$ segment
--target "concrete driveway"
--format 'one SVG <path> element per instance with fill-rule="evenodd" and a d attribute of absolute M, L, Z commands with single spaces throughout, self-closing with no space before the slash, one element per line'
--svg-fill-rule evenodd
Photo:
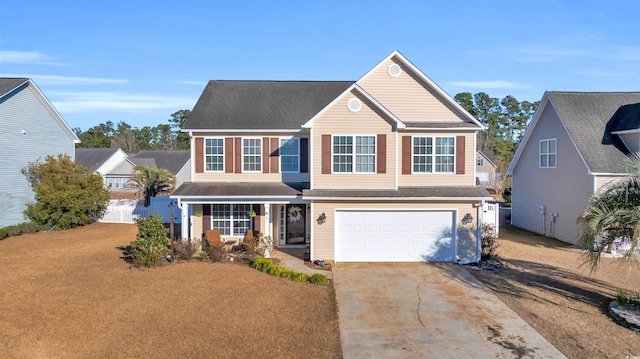
<path fill-rule="evenodd" d="M 340 263 L 333 266 L 334 283 L 339 311 L 339 320 L 344 358 L 554 358 L 565 358 L 558 350 L 518 316 L 462 267 L 454 264 L 370 264 L 346 264 Z"/>

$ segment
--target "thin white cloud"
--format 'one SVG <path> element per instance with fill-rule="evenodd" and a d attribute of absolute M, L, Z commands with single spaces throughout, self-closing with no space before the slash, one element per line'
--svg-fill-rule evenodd
<path fill-rule="evenodd" d="M 32 51 L 28 52 L 7 50 L 9 51 L 0 51 L 0 63 L 36 63 L 43 62 L 49 58 L 43 54 L 39 52 Z"/>
<path fill-rule="evenodd" d="M 492 89 L 505 89 L 524 88 L 528 88 L 529 86 L 515 82 L 499 80 L 494 80 L 492 81 L 455 81 L 447 82 L 447 85 L 459 87 L 469 88 Z"/>
<path fill-rule="evenodd" d="M 49 94 L 52 103 L 61 113 L 83 113 L 104 111 L 105 112 L 147 112 L 159 109 L 192 108 L 197 99 L 197 95 L 192 98 L 184 97 L 153 95 L 124 93 L 102 92 L 53 92 Z"/>
<path fill-rule="evenodd" d="M 93 77 L 75 77 L 69 76 L 49 75 L 27 74 L 0 74 L 0 77 L 28 77 L 34 80 L 39 85 L 88 85 L 111 84 L 125 84 L 131 82 L 126 79 L 92 78 Z"/>

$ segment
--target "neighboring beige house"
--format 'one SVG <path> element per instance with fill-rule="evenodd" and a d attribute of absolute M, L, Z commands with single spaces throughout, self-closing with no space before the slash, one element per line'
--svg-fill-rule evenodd
<path fill-rule="evenodd" d="M 475 161 L 476 133 L 485 128 L 400 53 L 393 52 L 357 81 L 210 81 L 183 127 L 191 137 L 193 183 L 183 183 L 173 195 L 182 211 L 182 238 L 198 237 L 208 229 L 218 229 L 224 238 L 242 238 L 248 229 L 256 230 L 272 238 L 276 247 L 310 248 L 310 258 L 341 262 L 470 262 L 479 260 L 479 235 L 483 201 L 492 199 L 485 188 L 475 187 Z"/>
<path fill-rule="evenodd" d="M 639 150 L 640 136 L 640 92 L 546 92 L 523 138 L 507 171 L 512 177 L 512 201 L 511 224 L 534 232 L 570 243 L 578 244 L 578 227 L 576 220 L 586 207 L 591 196 L 609 182 L 619 180 L 626 175 L 625 162 L 629 154 Z"/>
<path fill-rule="evenodd" d="M 493 161 L 493 156 L 490 156 L 479 150 L 476 153 L 476 172 L 477 184 L 486 187 L 491 187 L 495 183 L 496 179 L 496 169 L 497 167 Z"/>
<path fill-rule="evenodd" d="M 44 161 L 47 156 L 69 155 L 73 160 L 75 156 L 75 144 L 81 141 L 31 79 L 25 78 L 0 78 L 0 152 L 0 177 L 3 181 L 3 185 L 0 191 L 0 202 L 3 210 L 0 216 L 0 228 L 28 221 L 24 213 L 28 203 L 36 201 L 35 195 L 26 177 L 21 171 L 30 164 L 39 160 Z"/>

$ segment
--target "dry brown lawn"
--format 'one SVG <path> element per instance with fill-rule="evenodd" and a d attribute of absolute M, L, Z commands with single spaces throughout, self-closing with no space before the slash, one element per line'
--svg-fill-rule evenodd
<path fill-rule="evenodd" d="M 612 258 L 605 258 L 597 271 L 590 276 L 590 266 L 581 266 L 585 260 L 577 250 L 563 243 L 511 227 L 501 228 L 499 254 L 507 269 L 497 274 L 477 273 L 477 277 L 489 287 L 510 307 L 569 358 L 617 358 L 640 357 L 640 335 L 613 322 L 608 315 L 608 306 L 618 289 L 640 292 L 640 269 L 637 265 L 631 268 Z"/>
<path fill-rule="evenodd" d="M 174 264 L 157 269 L 131 270 L 123 258 L 122 247 L 126 246 L 136 237 L 136 225 L 95 224 L 77 229 L 11 237 L 0 241 L 0 275 L 2 286 L 0 294 L 0 358 L 138 358 L 237 358 L 254 357 L 277 358 L 340 358 L 341 350 L 335 296 L 331 286 L 322 287 L 275 278 L 238 264 L 218 264 L 195 262 Z"/>

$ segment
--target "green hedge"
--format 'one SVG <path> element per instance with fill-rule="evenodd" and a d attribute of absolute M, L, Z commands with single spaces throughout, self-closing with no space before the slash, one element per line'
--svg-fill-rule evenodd
<path fill-rule="evenodd" d="M 17 236 L 28 233 L 35 233 L 40 231 L 50 229 L 45 226 L 39 225 L 33 222 L 25 222 L 19 224 L 0 228 L 0 240 L 13 236 Z"/>
<path fill-rule="evenodd" d="M 278 265 L 274 263 L 270 260 L 263 257 L 259 257 L 251 263 L 251 267 L 257 270 L 279 278 L 284 278 L 303 283 L 310 282 L 314 284 L 323 285 L 328 284 L 328 279 L 323 274 L 315 274 L 310 277 L 305 273 L 297 272 Z"/>

